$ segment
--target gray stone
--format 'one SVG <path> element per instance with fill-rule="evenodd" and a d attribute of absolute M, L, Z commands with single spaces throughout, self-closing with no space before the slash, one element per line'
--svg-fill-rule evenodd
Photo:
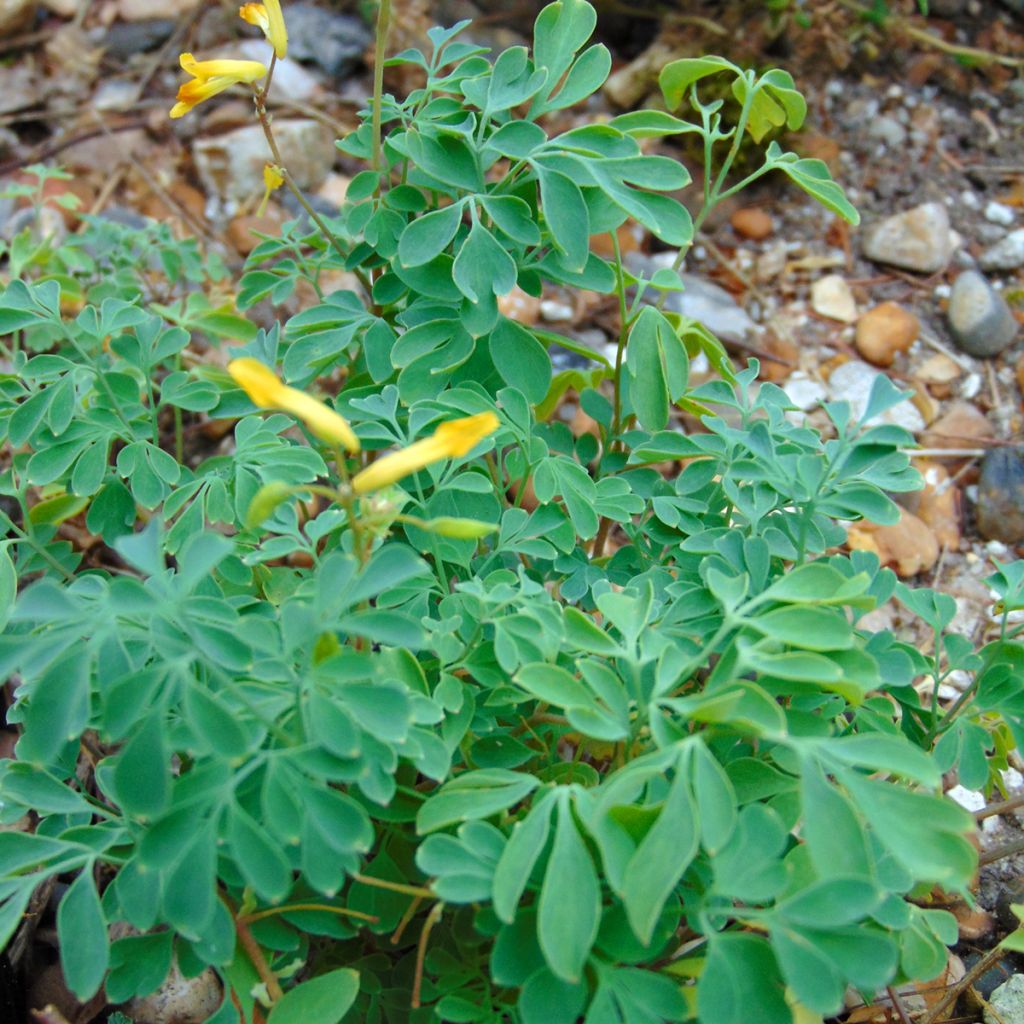
<path fill-rule="evenodd" d="M 1024 974 L 1014 974 L 1010 979 L 995 989 L 984 1009 L 984 1024 L 1024 1024 Z"/>
<path fill-rule="evenodd" d="M 951 290 L 947 314 L 951 331 L 956 342 L 963 351 L 978 358 L 994 357 L 1012 344 L 1018 334 L 1018 325 L 1002 295 L 998 293 L 980 273 L 969 269 L 958 276 Z"/>
<path fill-rule="evenodd" d="M 321 84 L 313 73 L 290 56 L 276 61 L 269 105 L 274 106 L 275 98 L 287 101 L 307 102 L 317 97 L 321 91 Z M 244 59 L 255 60 L 269 65 L 272 54 L 272 49 L 269 43 L 262 39 L 247 39 L 239 45 L 231 56 L 239 56 Z"/>
<path fill-rule="evenodd" d="M 289 41 L 288 53 L 293 59 L 314 63 L 335 79 L 344 79 L 362 63 L 364 53 L 372 40 L 371 30 L 359 17 L 332 12 L 312 3 L 298 2 L 287 6 L 287 22 Z"/>
<path fill-rule="evenodd" d="M 678 313 L 701 323 L 721 340 L 742 342 L 758 331 L 757 325 L 727 290 L 693 274 L 681 273 L 680 277 L 685 290 L 668 293 L 664 303 L 664 310 Z M 651 277 L 657 270 L 673 266 L 677 254 L 673 251 L 646 256 L 639 253 L 626 254 L 625 266 L 633 274 Z M 655 303 L 660 293 L 650 290 L 645 293 L 645 300 Z"/>
<path fill-rule="evenodd" d="M 985 270 L 1012 270 L 1024 266 L 1024 227 L 1013 231 L 1000 241 L 984 251 L 979 258 L 979 263 Z"/>
<path fill-rule="evenodd" d="M 990 450 L 982 461 L 977 494 L 977 521 L 979 533 L 985 540 L 996 540 L 1009 544 L 1024 543 L 1024 447 L 1001 447 Z"/>
<path fill-rule="evenodd" d="M 886 149 L 897 149 L 905 144 L 907 136 L 907 129 L 894 118 L 888 115 L 880 115 L 869 123 L 868 133 L 871 137 L 881 142 Z"/>
<path fill-rule="evenodd" d="M 153 50 L 166 41 L 174 30 L 177 21 L 166 18 L 152 18 L 134 22 L 118 21 L 109 26 L 102 40 L 106 56 L 117 61 L 127 61 L 135 54 Z"/>
<path fill-rule="evenodd" d="M 852 419 L 858 422 L 864 413 L 876 378 L 883 375 L 877 370 L 862 361 L 852 360 L 837 367 L 832 373 L 828 382 L 831 401 L 847 401 L 850 405 Z M 903 428 L 915 434 L 921 432 L 925 426 L 923 418 L 915 406 L 908 401 L 904 401 L 871 420 L 872 424 L 892 424 Z"/>
<path fill-rule="evenodd" d="M 953 248 L 948 214 L 944 205 L 937 202 L 930 202 L 870 225 L 864 232 L 862 247 L 865 256 L 874 261 L 928 274 L 940 271 L 947 265 Z"/>
<path fill-rule="evenodd" d="M 758 328 L 751 318 L 736 302 L 732 295 L 725 289 L 693 274 L 684 273 L 680 275 L 684 287 L 683 292 L 669 292 L 664 308 L 681 314 L 702 324 L 717 337 L 724 341 L 744 341 Z"/>

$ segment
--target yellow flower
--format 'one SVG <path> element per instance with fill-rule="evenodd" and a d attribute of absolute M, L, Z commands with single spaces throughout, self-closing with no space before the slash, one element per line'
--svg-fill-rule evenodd
<path fill-rule="evenodd" d="M 265 213 L 270 196 L 273 191 L 279 188 L 284 184 L 285 179 L 280 167 L 266 163 L 262 172 L 265 185 L 265 192 L 256 215 L 261 217 Z"/>
<path fill-rule="evenodd" d="M 239 16 L 247 22 L 260 28 L 273 47 L 277 58 L 282 59 L 286 56 L 287 46 L 287 32 L 279 0 L 264 0 L 263 3 L 249 2 L 239 8 Z"/>
<path fill-rule="evenodd" d="M 352 481 L 352 487 L 355 492 L 361 494 L 377 490 L 396 482 L 406 476 L 442 459 L 464 456 L 482 439 L 496 430 L 500 424 L 498 418 L 492 411 L 447 422 L 440 425 L 433 435 L 378 460 L 357 474 Z"/>
<path fill-rule="evenodd" d="M 360 450 L 360 443 L 347 421 L 339 414 L 303 391 L 284 385 L 274 372 L 254 358 L 239 358 L 231 361 L 227 368 L 235 382 L 240 385 L 253 403 L 259 408 L 285 411 L 300 419 L 314 435 L 331 444 L 339 444 L 354 454 Z"/>
<path fill-rule="evenodd" d="M 267 69 L 265 65 L 256 61 L 221 59 L 197 61 L 191 53 L 181 53 L 180 66 L 195 79 L 181 85 L 177 95 L 177 102 L 170 112 L 170 117 L 177 118 L 191 111 L 194 106 L 236 84 L 249 84 L 266 75 Z"/>

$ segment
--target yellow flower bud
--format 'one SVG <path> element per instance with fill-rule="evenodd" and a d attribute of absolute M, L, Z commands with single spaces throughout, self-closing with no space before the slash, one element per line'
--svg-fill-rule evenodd
<path fill-rule="evenodd" d="M 408 475 L 442 459 L 464 456 L 482 439 L 496 430 L 501 423 L 492 411 L 442 423 L 432 436 L 416 442 L 405 448 L 379 459 L 354 477 L 352 481 L 352 488 L 357 493 L 362 494 L 375 491 L 394 483 Z"/>
<path fill-rule="evenodd" d="M 270 196 L 272 192 L 281 187 L 285 180 L 281 168 L 268 163 L 264 165 L 263 173 L 263 177 L 265 185 L 265 191 L 261 203 L 257 210 L 257 216 L 261 216 L 265 213 Z"/>
<path fill-rule="evenodd" d="M 421 528 L 428 531 L 445 537 L 457 539 L 480 539 L 497 530 L 499 525 L 474 519 L 451 517 L 436 517 L 423 523 Z"/>
<path fill-rule="evenodd" d="M 255 406 L 260 408 L 278 410 L 290 413 L 303 422 L 314 435 L 333 445 L 341 445 L 350 452 L 357 453 L 360 449 L 360 442 L 346 420 L 339 414 L 308 394 L 284 384 L 274 372 L 256 359 L 245 357 L 230 361 L 227 368 L 232 377 L 246 393 Z"/>

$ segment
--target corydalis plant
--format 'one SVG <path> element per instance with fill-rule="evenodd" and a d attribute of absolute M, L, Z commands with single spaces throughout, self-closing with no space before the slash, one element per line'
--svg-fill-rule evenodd
<path fill-rule="evenodd" d="M 65 976 L 76 995 L 120 1002 L 154 988 L 175 958 L 187 975 L 210 965 L 225 986 L 216 1024 L 433 1020 L 528 1024 L 814 1023 L 838 1011 L 849 984 L 864 991 L 940 972 L 957 928 L 952 915 L 914 901 L 934 883 L 963 889 L 975 866 L 970 816 L 941 797 L 941 769 L 977 765 L 978 727 L 1019 728 L 1020 643 L 1007 629 L 974 660 L 948 639 L 931 663 L 891 634 L 864 629 L 861 616 L 896 594 L 896 579 L 865 554 L 837 555 L 849 520 L 894 521 L 892 494 L 915 487 L 904 431 L 871 421 L 906 396 L 880 378 L 858 423 L 845 403 L 828 404 L 831 438 L 792 422 L 785 393 L 732 368 L 713 336 L 652 302 L 681 285 L 674 270 L 641 280 L 588 244 L 632 218 L 684 254 L 696 227 L 671 194 L 688 176 L 665 152 L 674 134 L 695 133 L 705 141 L 704 209 L 736 189 L 729 171 L 743 138 L 801 124 L 805 104 L 782 71 L 758 75 L 710 57 L 672 63 L 661 76 L 668 106 L 692 103 L 698 120 L 645 110 L 552 135 L 545 117 L 593 94 L 609 70 L 606 50 L 588 43 L 596 15 L 582 0 L 561 0 L 540 13 L 532 53 L 519 46 L 490 60 L 455 28 L 430 32 L 431 51 L 394 57 L 424 76 L 410 97 L 383 96 L 380 58 L 373 104 L 340 147 L 367 162 L 337 216 L 292 223 L 253 252 L 238 303 L 282 302 L 305 280 L 319 301 L 267 331 L 203 304 L 201 293 L 147 307 L 131 240 L 107 246 L 118 273 L 93 277 L 69 242 L 59 277 L 13 282 L 0 295 L 0 329 L 14 338 L 16 374 L 0 390 L 0 426 L 16 453 L 0 484 L 21 514 L 0 560 L 0 611 L 10 619 L 0 658 L 20 680 L 10 718 L 21 729 L 16 760 L 0 763 L 2 820 L 36 814 L 35 832 L 0 832 L 0 938 L 11 935 L 41 880 L 67 880 L 57 919 Z M 615 359 L 507 318 L 497 300 L 516 286 L 538 295 L 547 282 L 614 294 L 621 319 Z M 779 168 L 838 214 L 856 217 L 825 169 L 770 145 L 757 175 Z M 975 674 L 969 701 L 948 714 L 923 706 L 914 683 L 955 667 Z M 253 99 L 273 159 L 263 183 L 295 189 L 265 109 L 275 56 Z M 233 447 L 185 450 L 186 430 L 202 416 L 236 420 Z M 204 283 L 185 245 L 157 250 L 168 279 Z M 88 562 L 56 530 L 80 512 L 97 538 Z M 191 351 L 190 332 L 231 340 L 227 371 Z M 554 415 L 571 389 L 596 426 L 577 437 Z M 723 379 L 689 387 L 689 356 L 706 350 Z M 73 322 L 61 317 L 61 282 L 80 283 L 86 308 Z M 701 82 L 727 74 L 736 104 L 702 103 Z M 948 608 L 900 590 L 900 599 L 943 629 Z M 997 582 L 1005 608 L 1019 607 L 1024 577 L 1004 569 Z M 583 368 L 553 375 L 550 351 L 573 349 Z M 330 291 L 335 269 L 353 271 L 359 287 Z M 680 408 L 702 418 L 700 433 L 676 430 Z M 109 925 L 122 920 L 139 932 L 111 943 Z"/>

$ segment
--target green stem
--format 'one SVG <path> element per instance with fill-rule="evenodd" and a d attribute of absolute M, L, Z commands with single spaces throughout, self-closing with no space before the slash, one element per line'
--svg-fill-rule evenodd
<path fill-rule="evenodd" d="M 351 874 L 351 878 L 357 883 L 394 892 L 436 901 L 436 895 L 426 887 L 417 886 L 393 882 L 356 872 Z"/>
<path fill-rule="evenodd" d="M 612 231 L 610 235 L 616 262 L 617 292 L 620 314 L 620 329 L 613 376 L 613 416 L 609 446 L 614 444 L 621 429 L 621 380 L 623 360 L 627 341 L 629 324 L 626 302 L 626 288 L 619 241 L 616 232 Z"/>
<path fill-rule="evenodd" d="M 384 170 L 382 139 L 382 107 L 384 64 L 391 17 L 391 0 L 379 0 L 376 37 L 372 108 L 372 146 L 371 157 L 373 170 L 379 172 Z"/>
<path fill-rule="evenodd" d="M 75 575 L 59 562 L 38 540 L 31 532 L 27 532 L 16 525 L 12 519 L 0 509 L 0 522 L 6 522 L 8 532 L 14 534 L 21 542 L 28 543 L 44 562 L 54 569 L 67 580 L 72 581 Z M 30 521 L 26 514 L 25 519 L 26 524 Z"/>

